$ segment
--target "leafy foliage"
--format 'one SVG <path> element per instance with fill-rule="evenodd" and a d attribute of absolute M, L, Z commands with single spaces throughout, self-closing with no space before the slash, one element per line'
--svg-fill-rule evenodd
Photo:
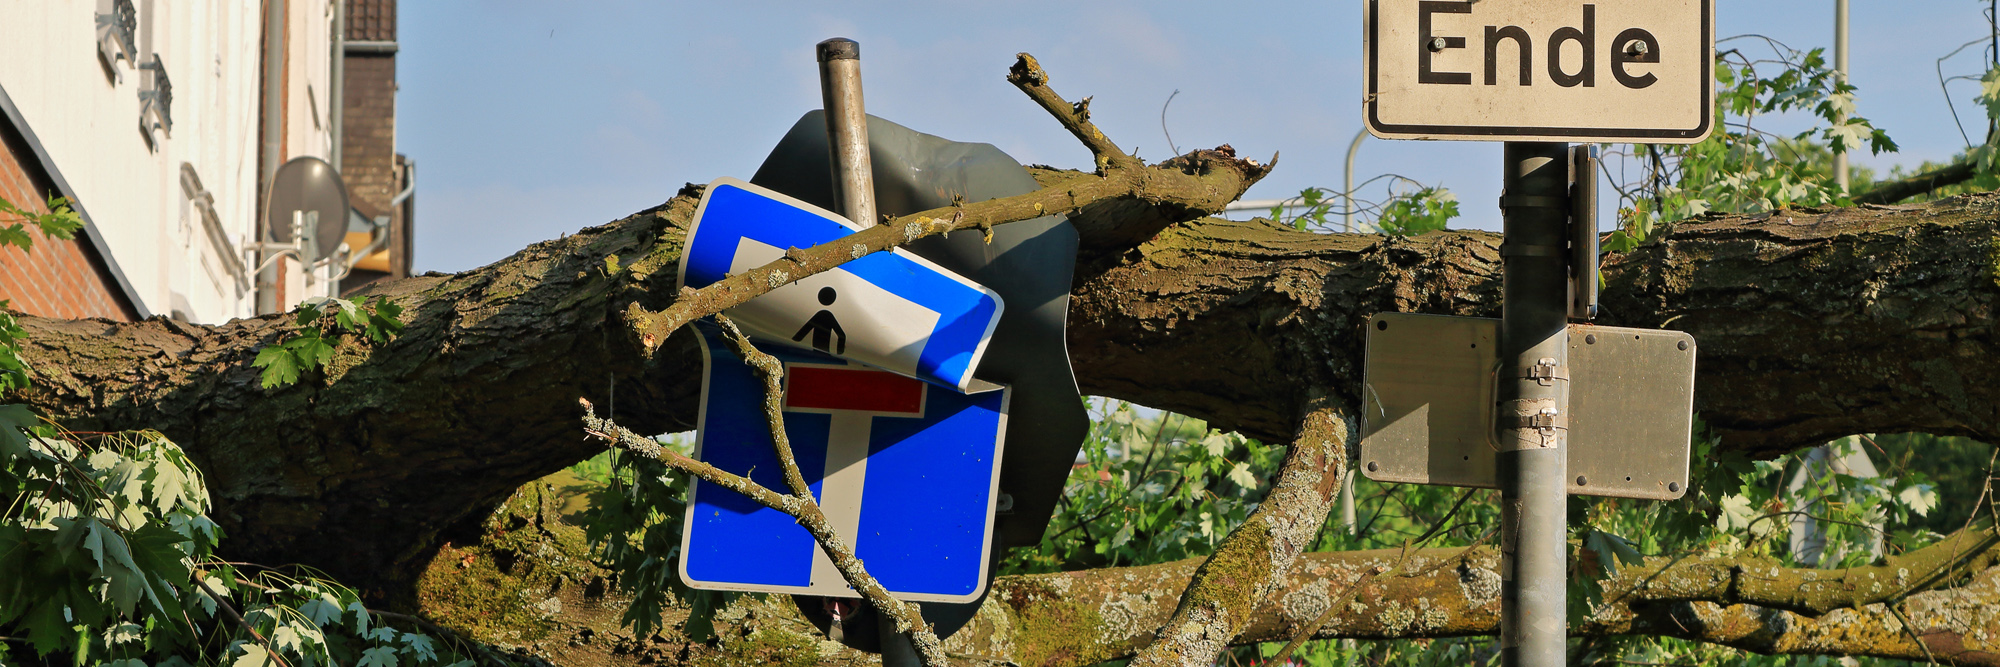
<path fill-rule="evenodd" d="M 71 209 L 66 198 L 53 197 L 46 201 L 47 214 L 22 209 L 4 198 L 0 198 L 0 232 L 0 247 L 13 246 L 25 253 L 32 250 L 33 238 L 26 228 L 32 226 L 48 238 L 70 240 L 83 225 L 80 216 Z M 27 362 L 18 355 L 18 343 L 26 334 L 11 311 L 8 300 L 0 299 L 0 393 L 26 388 L 30 385 L 30 369 Z"/>
<path fill-rule="evenodd" d="M 1388 181 L 1386 196 L 1379 203 L 1346 196 L 1339 192 L 1313 187 L 1302 189 L 1298 197 L 1273 207 L 1269 212 L 1270 219 L 1303 231 L 1343 231 L 1329 216 L 1352 214 L 1361 216 L 1361 229 L 1393 236 L 1407 236 L 1445 229 L 1449 220 L 1460 216 L 1457 199 L 1448 189 L 1426 185 L 1391 173 L 1371 179 L 1355 187 L 1358 191 L 1377 181 Z M 1290 216 L 1284 214 L 1289 209 L 1294 211 Z"/>
<path fill-rule="evenodd" d="M 1207 554 L 1258 505 L 1269 488 L 1267 483 L 1282 458 L 1283 450 L 1240 435 L 1209 430 L 1201 421 L 1170 413 L 1146 418 L 1130 403 L 1091 398 L 1094 422 L 1083 445 L 1084 460 L 1074 469 L 1056 515 L 1038 548 L 1014 550 L 1002 565 L 1001 573 L 1065 571 L 1093 567 L 1158 563 Z"/>
<path fill-rule="evenodd" d="M 377 344 L 386 343 L 400 333 L 403 323 L 398 319 L 402 311 L 399 305 L 381 296 L 376 296 L 361 304 L 341 298 L 316 297 L 303 302 L 295 312 L 293 334 L 261 349 L 252 365 L 261 369 L 260 380 L 265 389 L 292 385 L 297 382 L 302 374 L 324 366 L 332 360 L 339 334 L 351 334 L 361 336 Z"/>
<path fill-rule="evenodd" d="M 9 246 L 19 247 L 24 253 L 32 250 L 34 240 L 27 227 L 32 226 L 48 238 L 70 240 L 74 238 L 74 233 L 83 227 L 83 220 L 70 206 L 65 197 L 51 197 L 45 203 L 46 213 L 24 209 L 0 197 L 0 234 L 0 247 Z"/>
<path fill-rule="evenodd" d="M 0 525 L 0 609 L 0 635 L 21 639 L 22 643 L 0 643 L 0 665 L 30 656 L 43 661 L 62 658 L 77 665 L 134 661 L 164 665 L 214 664 L 261 665 L 271 656 L 296 666 L 366 663 L 471 667 L 465 645 L 446 647 L 427 634 L 397 629 L 362 604 L 357 592 L 315 575 L 222 562 L 213 555 L 223 533 L 209 517 L 210 499 L 200 472 L 176 444 L 154 431 L 101 434 L 85 438 L 41 421 L 24 405 L 0 405 L 0 498 L 8 501 Z"/>
<path fill-rule="evenodd" d="M 739 594 L 690 589 L 679 577 L 678 559 L 687 488 L 693 479 L 653 459 L 612 452 L 571 468 L 581 478 L 603 481 L 606 485 L 591 497 L 584 524 L 601 566 L 617 573 L 617 585 L 632 598 L 621 621 L 643 637 L 656 631 L 661 612 L 680 600 L 693 608 L 683 633 L 694 640 L 706 640 L 714 635 L 712 615 Z M 692 443 L 668 436 L 662 443 L 688 454 Z"/>
<path fill-rule="evenodd" d="M 1797 159 L 1821 146 L 1837 154 L 1866 148 L 1875 153 L 1898 149 L 1886 133 L 1853 112 L 1856 87 L 1842 80 L 1830 67 L 1821 48 L 1802 52 L 1758 35 L 1723 39 L 1716 57 L 1716 129 L 1706 141 L 1690 145 L 1635 145 L 1607 150 L 1606 156 L 1620 156 L 1638 164 L 1641 175 L 1632 182 L 1614 175 L 1613 186 L 1619 191 L 1621 228 L 1606 242 L 1606 250 L 1619 253 L 1636 246 L 1658 225 L 1710 212 L 1754 213 L 1794 206 L 1852 205 L 1850 195 L 1839 187 L 1826 163 Z M 1818 122 L 1787 137 L 1758 127 L 1764 117 L 1795 112 L 1808 114 Z"/>

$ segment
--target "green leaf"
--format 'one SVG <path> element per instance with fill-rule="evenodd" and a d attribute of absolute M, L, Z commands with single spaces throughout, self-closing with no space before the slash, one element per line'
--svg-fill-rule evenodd
<path fill-rule="evenodd" d="M 1916 484 L 1903 489 L 1897 493 L 1897 500 L 1920 516 L 1927 516 L 1929 511 L 1938 505 L 1938 497 L 1930 484 Z"/>
<path fill-rule="evenodd" d="M 28 406 L 18 404 L 0 405 L 0 466 L 17 457 L 38 454 L 30 447 L 30 429 L 39 424 L 39 420 Z"/>
<path fill-rule="evenodd" d="M 343 620 L 343 613 L 337 598 L 327 593 L 321 593 L 320 597 L 308 601 L 298 607 L 298 611 L 314 623 L 323 627 L 341 624 Z"/>
<path fill-rule="evenodd" d="M 276 664 L 266 650 L 260 645 L 245 642 L 238 646 L 244 653 L 231 661 L 231 667 L 265 667 Z"/>
<path fill-rule="evenodd" d="M 300 372 L 299 364 L 290 350 L 281 345 L 271 345 L 260 350 L 252 366 L 262 369 L 260 377 L 262 388 L 269 389 L 284 386 L 288 386 L 297 382 Z"/>
<path fill-rule="evenodd" d="M 434 661 L 436 657 L 433 642 L 430 637 L 422 634 L 412 633 L 403 633 L 402 640 L 408 648 L 410 652 L 425 661 Z"/>
<path fill-rule="evenodd" d="M 208 591 L 213 591 L 219 596 L 226 600 L 230 593 L 229 588 L 222 579 L 212 576 L 205 576 L 202 581 L 206 585 L 206 590 L 200 586 L 191 587 L 192 593 L 195 597 L 196 602 L 207 616 L 214 616 L 218 608 L 218 601 L 215 597 L 211 597 Z"/>
<path fill-rule="evenodd" d="M 4 227 L 0 227 L 0 246 L 15 246 L 26 252 L 31 250 L 33 243 L 33 239 L 26 231 L 24 225 L 17 223 Z"/>
<path fill-rule="evenodd" d="M 105 633 L 104 638 L 107 645 L 115 645 L 133 642 L 143 639 L 143 627 L 135 623 L 125 622 L 113 627 Z"/>
<path fill-rule="evenodd" d="M 370 616 L 365 607 L 358 601 L 354 601 L 347 604 L 346 611 L 355 613 L 355 631 L 357 635 L 365 636 L 369 632 Z"/>
<path fill-rule="evenodd" d="M 355 667 L 397 667 L 398 663 L 396 656 L 398 650 L 392 646 L 378 646 L 366 650 L 357 662 Z"/>
<path fill-rule="evenodd" d="M 1618 575 L 1622 564 L 1637 565 L 1643 564 L 1643 555 L 1638 552 L 1631 541 L 1624 537 L 1599 530 L 1591 529 L 1585 539 L 1585 548 L 1597 553 L 1599 562 L 1614 576 Z"/>
<path fill-rule="evenodd" d="M 98 575 L 106 579 L 106 592 L 122 615 L 131 616 L 141 597 L 148 594 L 145 578 L 139 567 L 133 560 L 129 546 L 124 537 L 114 529 L 97 519 L 85 519 L 88 533 L 83 542 L 83 547 L 91 552 L 99 571 Z"/>
<path fill-rule="evenodd" d="M 1248 463 L 1238 462 L 1231 469 L 1227 475 L 1228 479 L 1244 489 L 1251 490 L 1258 488 L 1258 481 L 1251 471 Z"/>

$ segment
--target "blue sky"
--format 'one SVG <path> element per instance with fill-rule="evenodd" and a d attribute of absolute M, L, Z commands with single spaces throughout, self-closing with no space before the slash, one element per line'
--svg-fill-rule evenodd
<path fill-rule="evenodd" d="M 956 140 L 991 142 L 1022 162 L 1085 168 L 1089 154 L 1002 77 L 1017 51 L 1032 52 L 1052 75 L 1051 87 L 1071 100 L 1093 95 L 1093 118 L 1112 139 L 1150 161 L 1171 155 L 1161 127 L 1162 104 L 1175 92 L 1165 123 L 1180 150 L 1228 143 L 1261 160 L 1282 151 L 1280 167 L 1245 198 L 1280 198 L 1307 186 L 1338 186 L 1348 144 L 1360 126 L 1360 1 L 1300 3 L 958 1 L 818 3 L 741 0 L 709 3 L 464 1 L 402 2 L 398 147 L 420 164 L 415 266 L 420 270 L 461 271 L 496 261 L 532 243 L 613 219 L 668 199 L 683 183 L 749 175 L 797 116 L 820 105 L 812 45 L 837 35 L 861 41 L 867 110 L 907 126 Z M 1857 110 L 1902 143 L 1902 153 L 1856 157 L 1856 164 L 1878 167 L 1946 159 L 1964 146 L 1937 81 L 1934 60 L 1987 31 L 1982 2 L 1967 0 L 1853 3 L 1851 80 L 1861 89 Z M 1356 181 L 1387 171 L 1452 189 L 1464 203 L 1455 227 L 1497 229 L 1500 147 L 1497 143 L 1380 141 L 1369 138 L 1359 152 Z M 1798 48 L 1831 47 L 1832 0 L 1718 0 L 1718 38 L 1756 32 Z M 1960 81 L 1951 90 L 1975 140 L 1985 129 L 1970 99 L 1978 84 Z M 1946 75 L 1980 73 L 1981 46 L 1947 62 Z"/>

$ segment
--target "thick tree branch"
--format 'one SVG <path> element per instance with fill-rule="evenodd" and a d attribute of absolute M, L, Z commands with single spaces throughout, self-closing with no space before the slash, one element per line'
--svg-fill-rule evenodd
<path fill-rule="evenodd" d="M 1646 247 L 1605 259 L 1602 324 L 1687 330 L 1699 341 L 1696 409 L 1730 449 L 1766 457 L 1854 433 L 1916 431 L 2000 441 L 2000 348 L 1994 308 L 2000 301 L 1998 197 L 1982 193 L 1916 206 L 1787 211 L 1753 216 L 1709 216 L 1664 228 Z M 1499 315 L 1499 235 L 1481 232 L 1440 232 L 1413 238 L 1305 234 L 1262 221 L 1205 220 L 1168 229 L 1073 289 L 1069 343 L 1081 383 L 1091 392 L 1193 415 L 1276 442 L 1289 437 L 1299 397 L 1312 386 L 1328 386 L 1349 402 L 1358 401 L 1365 319 L 1374 312 L 1393 311 L 1492 317 Z"/>
<path fill-rule="evenodd" d="M 1978 175 L 1973 161 L 1963 161 L 1897 180 L 1878 183 L 1866 192 L 1854 198 L 1856 204 L 1893 204 L 1909 198 L 1925 194 L 1972 179 Z"/>
<path fill-rule="evenodd" d="M 1134 666 L 1181 665 L 1208 667 L 1250 621 L 1258 603 L 1289 574 L 1298 555 L 1310 547 L 1323 526 L 1341 483 L 1354 430 L 1349 411 L 1317 390 L 1278 471 L 1276 484 L 1243 524 L 1229 534 L 1195 572 L 1173 615 L 1158 633 L 1159 639 L 1137 656 Z"/>
<path fill-rule="evenodd" d="M 445 540 L 472 540 L 482 517 L 521 484 L 596 453 L 575 438 L 567 403 L 581 394 L 597 398 L 620 421 L 649 434 L 692 429 L 699 386 L 699 358 L 691 336 L 668 341 L 662 328 L 648 341 L 628 335 L 627 312 L 662 312 L 677 304 L 675 270 L 700 189 L 690 186 L 669 202 L 619 221 L 541 243 L 487 267 L 454 275 L 434 274 L 371 285 L 366 291 L 403 305 L 406 329 L 395 341 L 380 346 L 353 339 L 339 344 L 333 363 L 290 387 L 264 391 L 250 363 L 259 348 L 279 339 L 286 318 L 272 316 L 203 327 L 161 319 L 138 323 L 23 318 L 33 333 L 24 353 L 42 374 L 35 389 L 18 397 L 81 430 L 161 429 L 183 445 L 207 473 L 215 495 L 217 521 L 231 534 L 230 555 L 259 562 L 309 562 L 391 604 L 407 595 L 409 579 Z M 1079 227 L 1089 239 L 1145 239 L 1166 226 L 1218 211 L 1268 170 L 1222 147 L 1107 179 L 1083 174 L 1012 203 L 967 205 L 966 225 L 1040 216 L 1073 202 L 1083 207 Z M 681 310 L 706 313 L 720 304 L 712 302 Z"/>
<path fill-rule="evenodd" d="M 2000 568 L 1952 576 L 1954 587 L 1899 591 L 1850 578 L 1847 603 L 1815 615 L 1786 610 L 1790 594 L 1734 590 L 1705 583 L 1712 570 L 1735 568 L 1803 588 L 1838 579 L 1843 571 L 1786 568 L 1769 559 L 1693 557 L 1679 559 L 1653 558 L 1644 567 L 1632 566 L 1605 582 L 1605 602 L 1571 633 L 1581 637 L 1632 634 L 1671 636 L 1774 654 L 1852 655 L 1924 660 L 1928 651 L 1944 664 L 2000 666 Z M 1305 554 L 1274 591 L 1256 604 L 1232 645 L 1289 639 L 1335 608 L 1315 638 L 1396 639 L 1492 635 L 1499 625 L 1499 554 L 1491 547 L 1424 549 L 1406 556 L 1399 550 Z M 1193 558 L 1169 564 L 999 578 L 979 619 L 948 641 L 946 647 L 988 647 L 986 654 L 1024 665 L 1079 666 L 1138 654 L 1174 613 L 1174 604 L 1202 562 Z M 1910 570 L 1909 580 L 1935 580 L 1939 571 Z M 1900 602 L 1910 631 L 1887 604 Z M 1995 549 L 1990 544 L 1977 554 L 1988 563 Z M 1342 594 L 1351 586 L 1360 591 L 1350 599 Z"/>

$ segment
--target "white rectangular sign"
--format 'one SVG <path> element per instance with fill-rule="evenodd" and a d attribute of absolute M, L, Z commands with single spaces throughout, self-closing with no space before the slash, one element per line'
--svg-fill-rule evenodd
<path fill-rule="evenodd" d="M 1380 138 L 1516 141 L 1695 143 L 1707 138 L 1713 126 L 1713 0 L 1365 0 L 1365 112 L 1369 132 Z"/>

